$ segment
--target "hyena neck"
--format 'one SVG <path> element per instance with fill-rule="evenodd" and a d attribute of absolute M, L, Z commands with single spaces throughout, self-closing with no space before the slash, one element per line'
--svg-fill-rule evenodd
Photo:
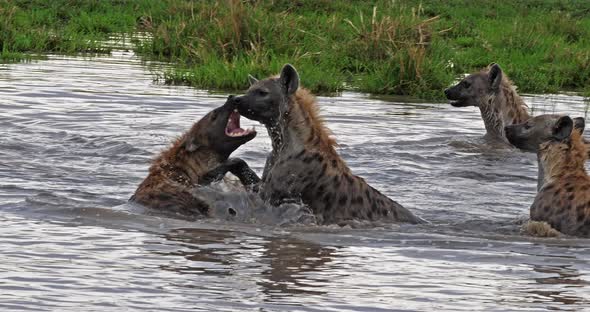
<path fill-rule="evenodd" d="M 543 186 L 547 181 L 545 181 L 545 174 L 543 164 L 541 158 L 539 154 L 537 154 L 538 168 L 537 190 L 539 192 Z"/>
<path fill-rule="evenodd" d="M 480 110 L 486 131 L 486 136 L 493 139 L 501 141 L 508 142 L 506 138 L 504 129 L 505 123 L 501 115 L 500 116 L 499 108 L 495 107 L 491 97 L 485 105 L 480 105 Z"/>
<path fill-rule="evenodd" d="M 539 167 L 542 167 L 544 177 L 543 179 L 544 183 L 554 180 L 569 176 L 583 176 L 588 177 L 585 167 L 585 164 L 588 157 L 586 148 L 580 133 L 573 131 L 570 137 L 569 149 L 564 151 L 555 151 L 552 153 L 564 153 L 562 154 L 542 154 L 542 152 L 538 153 Z M 544 153 L 551 153 L 551 151 L 547 152 Z"/>
<path fill-rule="evenodd" d="M 310 94 L 308 90 L 300 88 L 295 95 L 290 98 L 287 112 L 283 115 L 280 124 L 280 129 L 282 136 L 282 144 L 285 152 L 302 150 L 315 151 L 330 155 L 336 155 L 335 145 L 337 144 L 331 135 L 331 131 L 325 126 L 324 122 L 320 116 L 316 100 L 314 96 Z"/>
<path fill-rule="evenodd" d="M 524 122 L 530 118 L 526 105 L 520 96 L 516 92 L 510 83 L 504 81 L 497 93 L 488 95 L 484 102 L 480 106 L 480 111 L 488 136 L 502 141 L 507 142 L 504 129 L 508 125 L 516 124 Z"/>
<path fill-rule="evenodd" d="M 278 156 L 284 145 L 283 132 L 278 122 L 272 122 L 265 125 L 269 136 L 271 138 L 272 150 L 267 160 L 263 174 L 263 181 L 267 175 L 267 170 L 271 168 Z"/>
<path fill-rule="evenodd" d="M 221 156 L 214 152 L 206 148 L 200 148 L 192 152 L 189 152 L 179 144 L 175 144 L 172 148 L 162 153 L 154 162 L 152 167 L 163 169 L 165 172 L 169 172 L 172 176 L 177 177 L 181 176 L 183 184 L 192 185 L 198 184 L 202 176 L 218 166 L 223 160 Z"/>

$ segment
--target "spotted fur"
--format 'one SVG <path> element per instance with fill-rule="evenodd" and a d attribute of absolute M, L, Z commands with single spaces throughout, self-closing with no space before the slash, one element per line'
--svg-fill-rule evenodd
<path fill-rule="evenodd" d="M 148 175 L 138 187 L 131 200 L 164 213 L 178 215 L 188 219 L 209 215 L 209 204 L 194 194 L 195 188 L 206 185 L 215 180 L 221 179 L 228 171 L 234 173 L 245 185 L 259 182 L 256 176 L 243 160 L 236 158 L 228 159 L 229 155 L 241 145 L 254 138 L 255 133 L 242 137 L 230 137 L 225 134 L 225 128 L 230 114 L 235 107 L 232 100 L 228 100 L 226 104 L 214 110 L 193 125 L 191 129 L 179 138 L 167 149 L 158 155 L 151 165 Z"/>
<path fill-rule="evenodd" d="M 585 163 L 588 157 L 585 145 L 582 138 L 583 126 L 579 124 L 575 126 L 574 122 L 568 115 L 549 119 L 543 118 L 545 126 L 549 128 L 551 136 L 547 138 L 538 146 L 538 157 L 540 172 L 540 186 L 536 197 L 530 209 L 531 221 L 544 221 L 560 232 L 571 235 L 590 236 L 590 179 L 585 168 Z M 519 140 L 524 141 L 524 135 L 520 135 Z M 533 117 L 539 119 L 544 116 Z"/>
<path fill-rule="evenodd" d="M 272 141 L 273 149 L 267 162 L 260 191 L 261 196 L 275 205 L 287 201 L 301 201 L 310 207 L 320 223 L 331 224 L 355 220 L 384 220 L 402 222 L 418 223 L 423 221 L 401 205 L 367 184 L 365 180 L 353 174 L 345 162 L 336 151 L 336 143 L 319 114 L 316 99 L 308 90 L 299 87 L 299 76 L 292 66 L 286 64 L 279 77 L 273 77 L 260 81 L 252 80 L 253 84 L 244 96 L 236 97 L 240 113 L 248 118 L 260 121 L 266 126 Z"/>

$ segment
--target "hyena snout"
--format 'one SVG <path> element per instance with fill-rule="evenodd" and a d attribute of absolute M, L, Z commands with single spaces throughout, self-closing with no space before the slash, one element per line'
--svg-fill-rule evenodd
<path fill-rule="evenodd" d="M 444 93 L 448 100 L 450 96 L 450 88 L 448 88 L 444 90 Z"/>
<path fill-rule="evenodd" d="M 461 94 L 461 90 L 460 92 L 459 86 L 453 86 L 444 90 L 444 93 L 447 99 L 450 100 L 460 100 Z"/>
<path fill-rule="evenodd" d="M 507 139 L 513 144 L 517 141 L 521 139 L 520 137 L 521 135 L 520 126 L 518 125 L 509 125 L 504 127 L 504 132 Z"/>

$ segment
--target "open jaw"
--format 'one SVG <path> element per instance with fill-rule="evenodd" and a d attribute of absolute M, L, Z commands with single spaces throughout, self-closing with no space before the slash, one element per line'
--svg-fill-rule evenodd
<path fill-rule="evenodd" d="M 242 129 L 240 126 L 240 115 L 235 108 L 230 114 L 228 120 L 225 130 L 225 134 L 230 137 L 244 137 L 256 133 L 255 128 L 253 127 L 249 129 Z"/>

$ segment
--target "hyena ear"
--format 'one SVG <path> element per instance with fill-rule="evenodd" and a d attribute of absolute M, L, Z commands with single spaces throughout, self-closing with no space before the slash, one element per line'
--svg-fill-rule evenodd
<path fill-rule="evenodd" d="M 250 86 L 251 86 L 258 82 L 259 80 L 257 79 L 253 76 L 249 74 L 248 75 L 248 79 Z"/>
<path fill-rule="evenodd" d="M 295 68 L 291 64 L 287 64 L 281 69 L 280 80 L 281 85 L 285 87 L 288 96 L 294 94 L 297 90 L 299 86 L 299 76 Z"/>
<path fill-rule="evenodd" d="M 558 119 L 558 120 L 554 126 L 552 132 L 554 138 L 559 141 L 563 141 L 569 138 L 571 134 L 574 124 L 572 119 L 568 116 L 563 116 Z"/>
<path fill-rule="evenodd" d="M 582 117 L 576 117 L 578 118 L 573 118 L 574 125 L 574 129 L 575 129 L 581 134 L 583 134 L 585 127 L 585 119 Z"/>
<path fill-rule="evenodd" d="M 503 75 L 502 70 L 499 65 L 495 63 L 491 65 L 489 72 L 489 81 L 491 89 L 495 91 L 496 89 L 497 91 L 500 86 L 502 81 Z"/>

